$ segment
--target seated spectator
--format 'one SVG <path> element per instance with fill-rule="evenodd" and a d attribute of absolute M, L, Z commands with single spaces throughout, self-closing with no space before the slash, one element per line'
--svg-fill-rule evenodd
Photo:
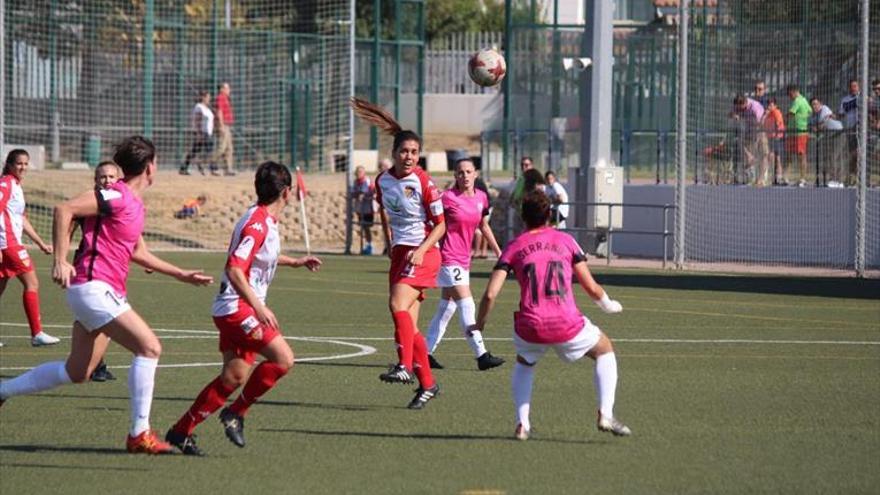
<path fill-rule="evenodd" d="M 187 199 L 183 204 L 182 208 L 176 212 L 175 211 L 174 217 L 178 219 L 185 219 L 194 217 L 200 215 L 200 207 L 206 203 L 207 199 L 206 195 L 201 195 L 196 198 Z"/>

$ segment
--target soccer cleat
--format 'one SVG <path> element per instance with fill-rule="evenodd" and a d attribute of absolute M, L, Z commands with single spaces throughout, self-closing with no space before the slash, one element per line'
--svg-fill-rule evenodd
<path fill-rule="evenodd" d="M 425 407 L 426 403 L 438 395 L 440 389 L 439 384 L 436 384 L 427 389 L 420 387 L 416 390 L 416 394 L 407 407 L 408 409 L 419 410 Z"/>
<path fill-rule="evenodd" d="M 406 384 L 413 383 L 414 380 L 412 374 L 401 364 L 391 365 L 388 371 L 379 375 L 380 380 L 387 383 L 401 383 Z"/>
<path fill-rule="evenodd" d="M 529 430 L 523 427 L 522 423 L 518 423 L 515 429 L 515 433 L 514 435 L 515 439 L 520 441 L 524 441 L 528 440 L 529 436 Z"/>
<path fill-rule="evenodd" d="M 59 338 L 52 336 L 41 331 L 31 339 L 31 346 L 36 347 L 45 346 L 58 344 L 61 340 Z"/>
<path fill-rule="evenodd" d="M 477 360 L 477 365 L 479 370 L 483 371 L 500 366 L 506 361 L 502 358 L 493 356 L 489 351 L 481 355 Z"/>
<path fill-rule="evenodd" d="M 102 360 L 93 372 L 91 376 L 91 381 L 96 382 L 102 382 L 116 380 L 116 378 L 108 369 L 105 363 Z"/>
<path fill-rule="evenodd" d="M 223 425 L 225 429 L 225 433 L 228 439 L 238 447 L 245 447 L 245 441 L 243 433 L 244 425 L 244 418 L 234 413 L 228 408 L 224 408 L 220 414 L 220 421 Z"/>
<path fill-rule="evenodd" d="M 203 456 L 206 454 L 196 445 L 196 436 L 194 435 L 187 436 L 177 432 L 170 428 L 165 437 L 166 442 L 178 448 L 184 455 L 199 456 Z"/>
<path fill-rule="evenodd" d="M 632 434 L 631 429 L 615 418 L 610 418 L 604 417 L 600 412 L 598 413 L 597 426 L 598 430 L 604 432 L 609 432 L 616 436 L 629 436 Z"/>
<path fill-rule="evenodd" d="M 431 369 L 444 369 L 445 367 L 434 358 L 432 354 L 428 355 L 429 364 Z"/>
<path fill-rule="evenodd" d="M 153 430 L 146 430 L 133 438 L 130 434 L 127 438 L 126 448 L 129 453 L 143 453 L 153 455 L 169 454 L 173 453 L 173 447 L 168 443 L 161 441 Z"/>

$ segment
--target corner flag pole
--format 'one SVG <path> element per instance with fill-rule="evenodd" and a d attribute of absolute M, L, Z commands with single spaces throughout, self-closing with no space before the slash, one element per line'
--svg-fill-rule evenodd
<path fill-rule="evenodd" d="M 309 233 L 308 224 L 308 219 L 306 213 L 305 202 L 306 190 L 303 177 L 300 169 L 297 165 L 296 169 L 297 181 L 297 194 L 300 205 L 300 217 L 304 232 L 304 238 L 307 256 L 311 254 Z"/>

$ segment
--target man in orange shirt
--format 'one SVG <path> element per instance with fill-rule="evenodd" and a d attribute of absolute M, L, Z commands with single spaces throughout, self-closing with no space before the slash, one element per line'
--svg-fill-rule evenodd
<path fill-rule="evenodd" d="M 774 184 L 778 185 L 782 183 L 782 159 L 784 147 L 785 125 L 783 117 L 779 108 L 775 97 L 769 97 L 767 107 L 763 121 L 763 126 L 769 143 L 770 153 L 768 161 L 774 163 L 775 177 Z M 761 178 L 757 185 L 761 186 L 766 185 L 767 174 L 766 163 L 761 174 Z"/>

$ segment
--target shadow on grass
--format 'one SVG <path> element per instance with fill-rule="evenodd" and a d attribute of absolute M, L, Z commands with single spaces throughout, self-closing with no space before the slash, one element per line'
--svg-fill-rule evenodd
<path fill-rule="evenodd" d="M 113 448 L 88 447 L 76 447 L 74 446 L 66 447 L 43 445 L 1 445 L 0 451 L 4 451 L 24 453 L 46 453 L 50 452 L 55 453 L 88 454 L 117 455 L 131 455 L 121 448 L 111 449 Z"/>
<path fill-rule="evenodd" d="M 600 284 L 615 287 L 625 287 L 657 289 L 752 293 L 803 296 L 812 296 L 872 300 L 880 300 L 880 279 L 870 279 L 815 277 L 773 276 L 705 274 L 670 273 L 658 274 L 610 273 L 594 273 L 595 278 Z M 471 272 L 470 277 L 477 279 L 487 279 L 492 275 L 488 272 Z"/>
<path fill-rule="evenodd" d="M 463 434 L 397 433 L 381 432 L 346 431 L 327 431 L 296 429 L 283 429 L 263 428 L 258 431 L 274 433 L 292 433 L 321 436 L 351 437 L 417 439 L 447 441 L 476 441 L 495 440 L 517 442 L 510 436 Z M 545 438 L 533 438 L 529 438 L 529 442 L 544 442 L 566 444 L 578 444 L 582 445 L 606 443 L 601 441 Z"/>
<path fill-rule="evenodd" d="M 145 472 L 150 470 L 143 468 L 111 467 L 76 466 L 68 465 L 55 465 L 47 464 L 25 463 L 0 463 L 4 467 L 32 468 L 41 469 L 83 470 L 117 471 L 126 471 Z"/>

